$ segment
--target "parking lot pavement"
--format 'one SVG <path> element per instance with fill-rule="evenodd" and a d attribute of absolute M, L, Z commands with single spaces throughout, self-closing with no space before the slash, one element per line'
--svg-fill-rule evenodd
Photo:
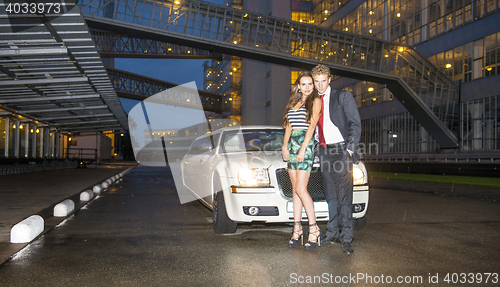
<path fill-rule="evenodd" d="M 75 211 L 82 207 L 85 203 L 80 203 L 79 193 L 90 188 L 123 171 L 132 166 L 132 164 L 125 165 L 110 164 L 87 168 L 73 169 L 66 169 L 32 172 L 25 173 L 4 175 L 0 176 L 0 264 L 4 263 L 14 254 L 27 245 L 23 243 L 10 244 L 10 231 L 13 226 L 28 217 L 36 214 L 44 218 L 44 232 L 48 231 L 64 219 L 52 215 L 53 207 L 58 203 L 66 199 L 71 198 L 75 203 Z"/>
<path fill-rule="evenodd" d="M 86 203 L 79 203 L 79 193 L 131 167 L 131 165 L 103 165 L 95 168 L 54 170 L 0 176 L 0 265 L 7 261 L 13 255 L 27 245 L 10 243 L 10 231 L 13 225 L 34 214 L 44 217 L 45 233 L 65 219 L 52 216 L 53 208 L 56 204 L 68 198 L 74 199 L 76 211 Z M 370 189 L 379 188 L 415 192 L 429 193 L 438 195 L 463 197 L 500 202 L 500 188 L 487 188 L 455 185 L 380 179 L 372 179 L 370 181 Z"/>

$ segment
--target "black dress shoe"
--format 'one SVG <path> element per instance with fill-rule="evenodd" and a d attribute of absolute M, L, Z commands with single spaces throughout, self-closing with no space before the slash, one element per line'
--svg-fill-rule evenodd
<path fill-rule="evenodd" d="M 350 242 L 345 242 L 343 243 L 342 244 L 342 249 L 343 253 L 348 254 L 352 254 L 354 251 L 352 247 Z"/>
<path fill-rule="evenodd" d="M 340 243 L 339 239 L 331 237 L 329 237 L 326 235 L 325 235 L 321 238 L 321 242 L 324 244 L 329 244 L 327 243 L 334 244 L 338 244 Z"/>

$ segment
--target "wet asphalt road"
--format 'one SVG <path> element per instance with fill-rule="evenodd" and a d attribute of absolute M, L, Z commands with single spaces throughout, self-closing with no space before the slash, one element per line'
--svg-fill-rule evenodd
<path fill-rule="evenodd" d="M 394 191 L 386 188 L 371 189 L 368 221 L 364 228 L 355 232 L 354 255 L 344 255 L 338 245 L 325 245 L 310 252 L 301 248 L 291 249 L 286 246 L 292 227 L 282 224 L 243 224 L 234 235 L 215 235 L 212 230 L 210 211 L 197 202 L 180 205 L 172 178 L 166 168 L 136 167 L 117 185 L 91 202 L 57 227 L 35 241 L 0 268 L 0 286 L 284 286 L 302 282 L 306 285 L 388 286 L 387 282 L 401 280 L 420 284 L 390 284 L 394 286 L 457 286 L 452 283 L 466 280 L 465 286 L 483 286 L 488 273 L 500 273 L 500 203 L 474 199 L 454 198 L 411 192 Z M 490 275 L 488 286 L 498 286 L 500 278 Z M 433 280 L 437 279 L 439 284 L 430 284 L 430 275 Z M 448 273 L 450 282 L 444 282 Z M 480 273 L 483 282 L 478 285 Z M 319 224 L 324 231 L 325 224 Z"/>

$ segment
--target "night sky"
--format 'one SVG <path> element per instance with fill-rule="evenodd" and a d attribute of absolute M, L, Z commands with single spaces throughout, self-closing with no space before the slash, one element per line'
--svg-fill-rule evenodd
<path fill-rule="evenodd" d="M 198 89 L 203 89 L 203 63 L 207 60 L 193 59 L 137 59 L 115 58 L 115 68 L 146 76 L 181 85 L 190 82 L 195 81 Z M 138 101 L 120 98 L 120 99 L 125 110 L 128 113 L 132 107 L 138 103 Z M 223 0 L 205 0 L 205 1 L 221 5 L 223 4 Z"/>

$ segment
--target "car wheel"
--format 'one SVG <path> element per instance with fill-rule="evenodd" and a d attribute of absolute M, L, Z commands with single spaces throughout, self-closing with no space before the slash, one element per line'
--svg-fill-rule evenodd
<path fill-rule="evenodd" d="M 364 217 L 360 218 L 354 219 L 353 226 L 355 230 L 359 230 L 360 229 L 365 225 L 366 221 L 366 214 Z"/>
<path fill-rule="evenodd" d="M 231 233 L 235 233 L 237 228 L 237 224 L 228 217 L 226 209 L 224 197 L 221 187 L 219 179 L 218 178 L 214 180 L 214 191 L 213 214 L 213 229 L 216 234 Z"/>

